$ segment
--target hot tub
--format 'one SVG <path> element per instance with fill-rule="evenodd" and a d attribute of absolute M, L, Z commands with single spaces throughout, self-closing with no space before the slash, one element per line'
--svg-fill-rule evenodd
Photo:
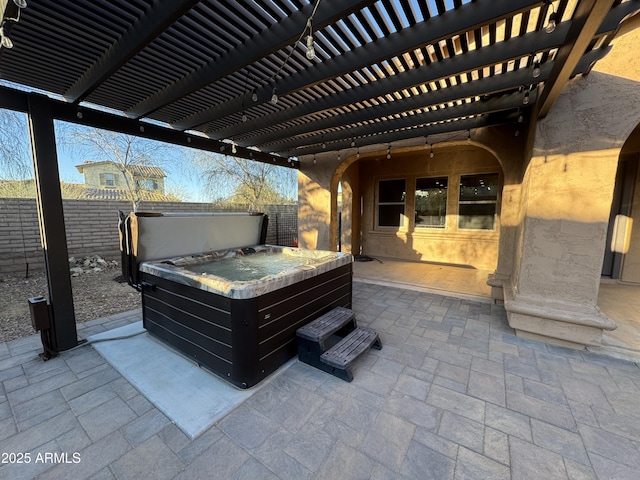
<path fill-rule="evenodd" d="M 130 283 L 142 292 L 143 324 L 149 333 L 174 347 L 180 352 L 240 388 L 252 387 L 298 353 L 295 330 L 336 306 L 350 307 L 352 286 L 352 255 L 341 253 L 264 245 L 267 217 L 245 214 L 148 216 L 138 213 L 124 217 L 121 225 L 123 252 L 123 272 L 128 275 Z M 202 235 L 221 239 L 196 240 L 189 235 L 193 228 Z M 192 248 L 199 248 L 204 244 L 207 248 L 197 253 L 185 253 Z M 180 240 L 178 233 L 184 238 L 173 247 L 167 244 L 169 239 Z M 175 255 L 167 256 L 173 250 Z"/>

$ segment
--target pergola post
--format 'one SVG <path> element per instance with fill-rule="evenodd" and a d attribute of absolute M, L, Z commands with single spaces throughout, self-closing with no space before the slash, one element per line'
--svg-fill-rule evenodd
<path fill-rule="evenodd" d="M 45 97 L 37 95 L 29 95 L 28 106 L 29 128 L 34 168 L 39 225 L 44 252 L 50 302 L 51 306 L 50 333 L 51 348 L 55 352 L 67 350 L 78 344 L 72 293 L 60 183 L 52 107 Z"/>

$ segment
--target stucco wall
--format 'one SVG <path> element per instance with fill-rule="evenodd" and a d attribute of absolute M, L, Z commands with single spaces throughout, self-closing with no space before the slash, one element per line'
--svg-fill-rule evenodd
<path fill-rule="evenodd" d="M 363 157 L 360 161 L 360 182 L 364 205 L 361 229 L 363 253 L 370 256 L 422 261 L 438 262 L 472 266 L 481 269 L 494 269 L 497 263 L 500 228 L 499 214 L 500 200 L 498 196 L 498 212 L 495 230 L 464 230 L 458 228 L 458 206 L 460 174 L 503 173 L 495 157 L 485 150 L 471 145 L 462 145 L 449 147 L 437 145 L 434 149 L 434 157 L 430 158 L 428 149 L 424 148 L 404 152 L 393 152 L 391 160 L 386 159 L 386 150 L 373 157 Z M 414 228 L 413 215 L 414 190 L 416 178 L 442 176 L 448 176 L 447 215 L 445 228 Z M 376 227 L 377 182 L 382 179 L 405 178 L 407 187 L 407 196 L 404 226 L 398 229 L 386 227 Z"/>
<path fill-rule="evenodd" d="M 85 179 L 85 185 L 94 188 L 116 188 L 122 190 L 127 190 L 127 184 L 123 173 L 119 170 L 115 164 L 105 163 L 100 163 L 99 165 L 93 166 L 83 166 L 83 170 Z M 100 184 L 100 175 L 106 173 L 110 173 L 115 175 L 116 179 L 116 187 L 107 187 Z M 157 192 L 164 193 L 164 177 L 158 177 L 153 179 L 156 180 L 158 187 Z M 133 182 L 130 176 L 130 182 Z M 134 187 L 132 183 L 130 187 Z"/>
<path fill-rule="evenodd" d="M 337 224 L 337 188 L 332 199 L 330 187 L 333 173 L 339 162 L 337 157 L 325 157 L 322 161 L 314 164 L 313 160 L 301 161 L 301 168 L 298 173 L 299 237 L 299 244 L 301 248 L 328 250 L 337 248 L 331 246 L 330 237 L 330 225 L 332 213 L 331 206 L 333 200 L 335 207 L 334 220 Z"/>
<path fill-rule="evenodd" d="M 619 41 L 599 69 L 569 82 L 545 119 L 538 121 L 532 158 L 526 172 L 528 189 L 523 198 L 523 238 L 518 277 L 514 284 L 516 292 L 525 295 L 533 295 L 561 299 L 579 303 L 596 304 L 617 167 L 621 148 L 640 120 L 640 83 L 634 77 L 637 73 L 637 53 L 629 52 L 627 42 L 640 40 L 640 33 L 633 32 Z"/>
<path fill-rule="evenodd" d="M 637 62 L 637 48 L 633 48 L 634 60 L 628 51 L 618 51 L 616 46 L 610 54 L 608 72 L 598 71 L 571 80 L 553 105 L 547 117 L 537 122 L 533 152 L 527 167 L 521 197 L 521 222 L 518 239 L 516 266 L 505 296 L 510 325 L 520 334 L 562 343 L 599 344 L 603 329 L 615 328 L 615 324 L 597 309 L 597 300 L 618 162 L 622 146 L 640 120 L 640 81 L 624 77 L 625 62 Z M 628 69 L 633 74 L 635 66 Z"/>
<path fill-rule="evenodd" d="M 346 170 L 341 180 L 342 185 L 341 238 L 342 251 L 356 254 L 360 254 L 360 191 L 359 172 L 360 164 L 356 161 Z"/>
<path fill-rule="evenodd" d="M 560 299 L 581 303 L 595 303 L 599 286 L 618 156 L 615 151 L 592 152 L 536 157 L 532 160 L 527 173 L 529 177 L 526 214 L 524 221 L 525 238 L 523 244 L 518 293 Z"/>

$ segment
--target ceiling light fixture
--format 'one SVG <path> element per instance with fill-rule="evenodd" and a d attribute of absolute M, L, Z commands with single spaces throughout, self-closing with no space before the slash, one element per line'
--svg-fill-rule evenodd
<path fill-rule="evenodd" d="M 14 45 L 12 41 L 9 37 L 9 36 L 5 35 L 3 27 L 0 27 L 0 38 L 1 46 L 5 48 L 9 49 L 13 48 Z"/>
<path fill-rule="evenodd" d="M 312 21 L 321 0 L 317 0 L 313 10 L 310 16 L 307 21 L 305 29 L 302 33 L 301 38 L 303 37 L 306 30 L 308 29 L 309 33 L 306 39 L 306 56 L 308 60 L 313 60 L 315 57 L 315 48 L 314 43 Z"/>
<path fill-rule="evenodd" d="M 270 101 L 273 105 L 276 105 L 278 102 L 277 88 L 275 86 L 272 91 L 272 95 Z"/>
<path fill-rule="evenodd" d="M 252 94 L 251 98 L 253 102 L 257 102 L 258 98 L 258 96 L 255 88 L 252 89 Z"/>
<path fill-rule="evenodd" d="M 287 64 L 293 53 L 296 49 L 298 43 L 302 41 L 308 28 L 309 32 L 306 42 L 307 49 L 306 54 L 307 58 L 311 60 L 315 57 L 315 50 L 312 32 L 312 21 L 321 0 L 317 0 L 312 12 L 307 21 L 303 30 L 300 35 L 289 50 L 288 54 L 274 74 L 270 77 L 270 82 L 274 82 L 279 78 L 282 71 Z M 276 93 L 276 89 L 274 88 L 271 98 L 271 103 L 275 105 L 278 100 Z M 251 96 L 254 97 L 256 102 L 257 96 Z"/>
<path fill-rule="evenodd" d="M 386 160 L 389 160 L 391 159 L 391 147 L 389 143 L 388 145 L 386 158 L 388 159 Z"/>
<path fill-rule="evenodd" d="M 557 23 L 558 17 L 552 2 L 548 0 L 547 4 L 547 8 L 551 7 L 552 11 L 552 12 L 549 16 L 547 23 L 545 27 L 545 32 L 549 34 L 553 33 L 557 25 Z"/>
<path fill-rule="evenodd" d="M 2 23 L 0 25 L 0 47 L 10 49 L 14 47 L 14 44 L 10 37 L 12 28 L 20 19 L 20 13 L 22 9 L 27 7 L 27 3 L 26 0 L 13 0 L 14 4 L 18 7 L 15 17 L 6 17 L 2 19 Z M 6 3 L 6 1 L 2 3 Z"/>
<path fill-rule="evenodd" d="M 536 60 L 533 65 L 533 67 L 532 74 L 534 78 L 536 78 L 540 77 L 541 73 L 541 71 L 540 62 Z"/>
<path fill-rule="evenodd" d="M 434 145 L 430 144 L 430 158 L 434 158 L 433 146 Z"/>
<path fill-rule="evenodd" d="M 529 88 L 525 88 L 525 90 L 523 100 L 523 104 L 525 105 L 529 104 L 530 99 Z"/>
<path fill-rule="evenodd" d="M 236 143 L 232 141 L 232 153 L 235 154 L 237 153 L 237 147 Z"/>
<path fill-rule="evenodd" d="M 306 45 L 307 49 L 306 54 L 307 59 L 312 60 L 315 58 L 315 53 L 314 40 L 312 34 L 310 33 L 306 40 Z"/>

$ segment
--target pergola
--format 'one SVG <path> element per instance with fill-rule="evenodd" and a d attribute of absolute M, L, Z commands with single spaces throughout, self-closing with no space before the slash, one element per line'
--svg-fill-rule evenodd
<path fill-rule="evenodd" d="M 298 169 L 299 158 L 349 148 L 391 144 L 406 139 L 504 124 L 531 123 L 547 114 L 569 78 L 586 74 L 608 52 L 612 38 L 622 29 L 637 22 L 640 0 L 314 0 L 256 0 L 252 1 L 178 0 L 0 0 L 3 39 L 0 54 L 0 107 L 29 113 L 39 203 L 57 348 L 62 351 L 77 344 L 60 195 L 53 120 L 73 122 Z"/>

